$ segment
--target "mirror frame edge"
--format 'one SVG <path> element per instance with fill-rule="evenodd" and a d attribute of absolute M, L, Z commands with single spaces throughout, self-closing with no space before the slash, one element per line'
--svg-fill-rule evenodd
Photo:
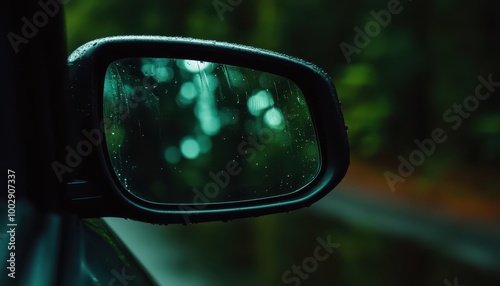
<path fill-rule="evenodd" d="M 349 148 L 346 128 L 335 88 L 328 75 L 316 66 L 305 61 L 270 51 L 233 44 L 187 38 L 148 36 L 120 36 L 95 40 L 83 45 L 70 55 L 68 64 L 70 72 L 73 108 L 80 111 L 76 116 L 79 128 L 73 130 L 74 142 L 78 142 L 77 138 L 81 138 L 80 130 L 99 128 L 99 123 L 102 116 L 102 92 L 105 72 L 109 64 L 115 60 L 127 57 L 158 57 L 187 58 L 241 66 L 276 74 L 291 79 L 302 89 L 317 133 L 322 163 L 318 175 L 304 190 L 276 199 L 271 198 L 242 203 L 231 203 L 232 207 L 223 210 L 210 207 L 187 212 L 167 208 L 162 204 L 156 204 L 136 199 L 117 182 L 104 149 L 105 139 L 87 159 L 87 163 L 77 167 L 77 171 L 66 182 L 68 198 L 68 209 L 75 211 L 84 217 L 118 216 L 158 223 L 180 223 L 210 221 L 259 216 L 267 214 L 290 211 L 310 205 L 331 191 L 343 179 L 349 164 Z M 193 209 L 197 205 L 187 205 Z M 85 191 L 92 187 L 92 192 Z M 188 222 L 186 216 L 190 217 Z"/>

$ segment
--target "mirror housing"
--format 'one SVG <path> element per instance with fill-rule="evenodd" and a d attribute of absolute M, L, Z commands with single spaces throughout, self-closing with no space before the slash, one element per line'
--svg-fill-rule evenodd
<path fill-rule="evenodd" d="M 346 127 L 344 123 L 341 107 L 333 84 L 327 74 L 314 65 L 298 59 L 273 52 L 234 44 L 184 38 L 148 36 L 122 36 L 95 40 L 81 46 L 70 55 L 68 61 L 72 118 L 68 122 L 70 136 L 65 152 L 52 166 L 58 179 L 66 185 L 66 208 L 70 211 L 78 213 L 81 217 L 100 217 L 109 216 L 129 218 L 154 223 L 181 223 L 185 224 L 206 221 L 227 220 L 289 211 L 308 206 L 330 192 L 343 179 L 349 164 L 349 151 Z M 196 202 L 180 204 L 140 199 L 124 187 L 113 168 L 106 142 L 106 131 L 109 127 L 104 117 L 103 104 L 103 96 L 106 72 L 110 64 L 116 61 L 130 58 L 171 58 L 216 63 L 260 71 L 288 79 L 296 84 L 302 92 L 309 111 L 317 142 L 320 160 L 318 171 L 313 179 L 306 185 L 284 195 L 229 202 L 201 203 Z M 297 168 L 303 167 L 297 163 Z"/>

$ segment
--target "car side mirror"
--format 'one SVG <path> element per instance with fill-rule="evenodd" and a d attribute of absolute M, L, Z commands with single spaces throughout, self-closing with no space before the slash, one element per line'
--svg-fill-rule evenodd
<path fill-rule="evenodd" d="M 71 54 L 68 61 L 73 118 L 65 156 L 52 166 L 58 178 L 66 184 L 67 208 L 85 217 L 117 216 L 156 223 L 187 223 L 249 217 L 292 210 L 310 205 L 333 189 L 345 175 L 349 162 L 348 140 L 341 109 L 333 84 L 325 73 L 312 64 L 273 52 L 232 44 L 192 39 L 148 36 L 127 36 L 99 39 L 85 44 Z"/>

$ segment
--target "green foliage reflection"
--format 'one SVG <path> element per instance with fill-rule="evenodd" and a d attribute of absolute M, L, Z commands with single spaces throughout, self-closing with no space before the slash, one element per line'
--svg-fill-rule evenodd
<path fill-rule="evenodd" d="M 169 203 L 194 203 L 222 202 L 255 199 L 291 193 L 305 186 L 314 179 L 319 169 L 320 163 L 318 144 L 307 106 L 299 87 L 289 80 L 273 74 L 221 64 L 179 59 L 140 58 L 117 60 L 108 67 L 104 87 L 104 118 L 110 127 L 106 134 L 107 149 L 116 174 L 126 189 L 146 200 Z"/>

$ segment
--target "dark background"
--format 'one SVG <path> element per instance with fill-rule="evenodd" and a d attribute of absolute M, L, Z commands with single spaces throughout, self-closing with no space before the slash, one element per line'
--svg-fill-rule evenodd
<path fill-rule="evenodd" d="M 318 245 L 317 238 L 330 239 L 341 245 L 299 285 L 449 285 L 473 285 L 496 285 L 500 280 L 500 195 L 500 134 L 499 91 L 494 92 L 464 116 L 452 109 L 474 94 L 480 76 L 500 82 L 499 4 L 494 1 L 401 1 L 397 11 L 385 25 L 374 31 L 365 44 L 347 58 L 340 47 L 343 42 L 355 47 L 356 29 L 364 30 L 375 19 L 373 14 L 386 9 L 395 1 L 287 1 L 283 0 L 233 1 L 143 1 L 139 2 L 72 0 L 66 6 L 69 51 L 88 41 L 99 37 L 131 34 L 180 36 L 225 41 L 269 49 L 305 59 L 321 67 L 331 75 L 343 104 L 352 150 L 352 164 L 345 180 L 336 190 L 309 209 L 259 218 L 186 226 L 157 227 L 113 220 L 114 225 L 130 232 L 123 237 L 134 245 L 137 254 L 164 285 L 284 285 L 282 274 L 311 256 Z M 429 139 L 436 128 L 441 128 L 448 138 L 444 143 L 435 143 L 435 150 L 424 157 L 407 178 L 391 187 L 384 174 L 398 175 L 399 156 L 407 160 L 418 147 L 414 141 Z M 146 246 L 158 247 L 153 251 Z"/>

